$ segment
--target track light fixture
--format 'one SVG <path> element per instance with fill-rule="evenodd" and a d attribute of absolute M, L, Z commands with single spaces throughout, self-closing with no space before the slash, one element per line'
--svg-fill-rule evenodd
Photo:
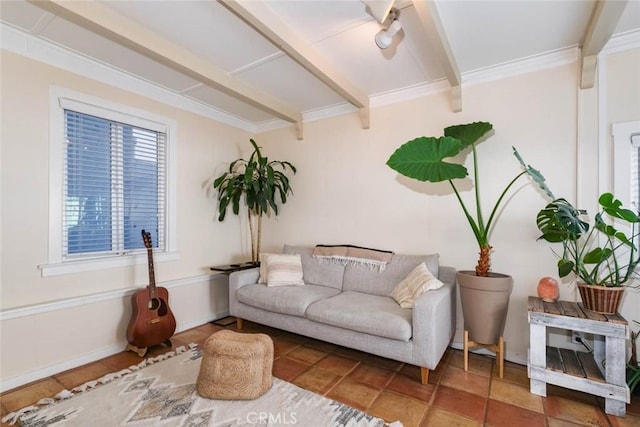
<path fill-rule="evenodd" d="M 391 45 L 393 41 L 393 37 L 402 29 L 402 25 L 400 23 L 397 19 L 397 13 L 396 13 L 389 26 L 385 29 L 380 30 L 376 35 L 375 38 L 376 45 L 381 49 L 386 49 Z"/>
<path fill-rule="evenodd" d="M 381 49 L 385 49 L 392 45 L 394 35 L 395 36 L 402 28 L 402 24 L 398 21 L 399 14 L 399 10 L 393 7 L 396 0 L 361 0 L 367 7 L 369 13 L 377 20 L 379 24 L 383 24 L 388 21 L 390 21 L 388 27 L 381 30 L 376 34 L 375 39 L 376 45 Z"/>

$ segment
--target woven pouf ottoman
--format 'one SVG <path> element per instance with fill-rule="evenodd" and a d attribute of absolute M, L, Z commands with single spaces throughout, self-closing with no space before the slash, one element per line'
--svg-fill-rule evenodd
<path fill-rule="evenodd" d="M 222 330 L 212 335 L 206 340 L 196 387 L 198 394 L 204 398 L 227 400 L 247 400 L 259 397 L 268 391 L 272 385 L 273 343 L 269 335 L 261 334 L 238 333 L 227 330 Z"/>

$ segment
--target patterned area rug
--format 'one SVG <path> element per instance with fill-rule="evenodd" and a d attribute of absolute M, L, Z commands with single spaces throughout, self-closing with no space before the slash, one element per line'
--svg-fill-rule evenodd
<path fill-rule="evenodd" d="M 63 392 L 56 396 L 57 402 L 53 399 L 46 399 L 38 404 L 9 415 L 2 420 L 13 423 L 19 421 L 22 426 L 42 427 L 51 425 L 86 426 L 308 426 L 382 427 L 386 425 L 383 420 L 373 417 L 353 408 L 275 378 L 272 388 L 260 398 L 249 401 L 230 401 L 206 399 L 199 397 L 195 389 L 202 353 L 199 348 L 187 349 L 183 347 L 171 353 L 144 361 L 140 364 L 91 382 L 72 390 Z M 393 427 L 402 426 L 396 422 Z"/>

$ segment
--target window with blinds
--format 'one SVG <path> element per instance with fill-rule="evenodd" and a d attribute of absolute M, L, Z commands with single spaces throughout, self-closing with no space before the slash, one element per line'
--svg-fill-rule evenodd
<path fill-rule="evenodd" d="M 144 248 L 140 230 L 150 231 L 154 248 L 164 249 L 165 245 L 166 135 L 161 131 L 69 109 L 64 109 L 65 159 L 63 185 L 64 189 L 62 254 L 64 259 L 121 255 Z"/>

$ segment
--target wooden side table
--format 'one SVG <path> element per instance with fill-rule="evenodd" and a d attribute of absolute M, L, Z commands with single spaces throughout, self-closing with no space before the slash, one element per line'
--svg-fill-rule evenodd
<path fill-rule="evenodd" d="M 210 267 L 210 270 L 220 273 L 224 274 L 229 275 L 234 272 L 254 268 L 259 267 L 259 263 L 249 262 L 244 263 L 223 265 Z"/>
<path fill-rule="evenodd" d="M 586 310 L 581 304 L 565 301 L 551 303 L 543 302 L 539 297 L 528 297 L 528 315 L 530 327 L 530 341 L 528 370 L 531 393 L 546 397 L 546 384 L 548 383 L 591 394 L 605 398 L 605 413 L 625 417 L 626 403 L 630 403 L 630 392 L 625 381 L 625 368 L 626 362 L 625 341 L 629 336 L 628 322 L 621 315 L 604 315 Z M 585 352 L 576 352 L 572 350 L 547 346 L 546 327 L 551 327 L 594 334 L 594 347 L 593 354 Z"/>

